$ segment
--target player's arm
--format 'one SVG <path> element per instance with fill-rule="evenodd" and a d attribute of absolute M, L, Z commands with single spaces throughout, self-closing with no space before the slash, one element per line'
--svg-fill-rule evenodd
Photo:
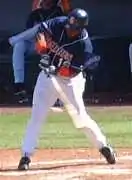
<path fill-rule="evenodd" d="M 39 30 L 36 36 L 36 45 L 35 45 L 37 53 L 42 54 L 46 53 L 47 52 L 47 48 L 48 48 L 45 36 L 46 31 L 47 32 L 50 34 L 51 34 L 55 31 L 54 30 L 56 22 L 55 18 L 51 19 L 47 21 L 41 23 L 40 26 Z"/>
<path fill-rule="evenodd" d="M 52 37 L 53 36 L 56 34 L 57 34 L 57 30 L 58 24 L 59 24 L 67 17 L 63 16 L 65 17 L 57 17 L 49 20 L 42 23 L 41 24 L 40 28 L 37 35 L 37 40 L 36 42 L 37 48 L 36 48 L 38 53 L 40 54 L 44 52 L 46 52 L 47 46 L 45 37 L 45 33 L 46 33 L 50 34 L 48 35 Z"/>
<path fill-rule="evenodd" d="M 95 70 L 93 69 L 97 68 L 98 65 L 100 60 L 100 56 L 94 54 L 93 52 L 93 48 L 92 43 L 88 35 L 88 34 L 87 30 L 85 33 L 87 34 L 84 36 L 84 69 L 91 70 Z"/>

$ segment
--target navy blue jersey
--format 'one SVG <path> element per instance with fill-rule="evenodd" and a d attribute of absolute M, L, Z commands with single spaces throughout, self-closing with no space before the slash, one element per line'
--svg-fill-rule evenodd
<path fill-rule="evenodd" d="M 89 54 L 91 54 L 93 50 L 91 42 L 88 36 L 88 33 L 86 29 L 83 29 L 80 35 L 77 37 L 73 39 L 68 37 L 64 27 L 66 23 L 67 19 L 67 17 L 63 16 L 62 17 L 58 17 L 47 21 L 43 23 L 45 36 L 48 43 L 47 43 L 49 47 L 49 52 L 52 58 L 51 59 L 52 62 L 55 66 L 58 61 L 61 58 L 65 60 L 69 60 L 70 61 L 72 66 L 79 67 L 82 65 L 84 65 L 87 61 L 89 57 Z"/>

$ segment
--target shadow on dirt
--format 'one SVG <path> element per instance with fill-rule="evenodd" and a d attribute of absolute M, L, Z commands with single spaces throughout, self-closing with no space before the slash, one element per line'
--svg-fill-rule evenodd
<path fill-rule="evenodd" d="M 66 168 L 74 167 L 78 167 L 82 166 L 80 167 L 84 166 L 82 167 L 89 166 L 96 166 L 94 165 L 99 166 L 104 166 L 106 165 L 107 167 L 107 163 L 101 162 L 95 162 L 97 163 L 93 162 L 88 162 L 90 163 L 81 163 L 71 164 L 73 163 L 69 164 L 55 165 L 43 165 L 45 166 L 41 165 L 32 165 L 31 163 L 30 169 L 27 171 L 26 172 L 39 170 L 43 171 L 46 170 L 50 170 L 48 171 L 52 170 Z M 14 172 L 12 171 L 17 172 L 24 172 L 21 170 L 16 169 L 16 167 L 9 167 L 8 169 L 8 167 L 4 169 L 2 168 L 0 168 L 0 172 Z"/>

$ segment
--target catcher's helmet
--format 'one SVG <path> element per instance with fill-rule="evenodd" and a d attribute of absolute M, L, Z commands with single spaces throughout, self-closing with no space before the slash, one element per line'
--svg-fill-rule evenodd
<path fill-rule="evenodd" d="M 85 28 L 88 24 L 89 20 L 88 14 L 85 10 L 78 8 L 77 8 L 73 10 L 68 14 L 68 17 L 67 28 L 74 29 L 76 30 Z"/>

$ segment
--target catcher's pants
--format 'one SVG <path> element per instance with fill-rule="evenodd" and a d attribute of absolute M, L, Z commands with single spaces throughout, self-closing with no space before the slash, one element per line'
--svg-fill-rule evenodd
<path fill-rule="evenodd" d="M 89 137 L 96 147 L 100 149 L 101 147 L 106 145 L 106 139 L 104 135 L 102 133 L 95 121 L 87 114 L 85 109 L 84 104 L 82 97 L 82 94 L 84 90 L 85 79 L 83 77 L 82 73 L 79 74 L 75 77 L 71 79 L 67 80 L 65 80 L 59 77 L 55 76 L 47 77 L 47 75 L 42 71 L 41 71 L 38 77 L 36 85 L 34 90 L 32 111 L 30 120 L 29 120 L 22 148 L 22 151 L 23 155 L 26 154 L 29 156 L 32 154 L 36 146 L 39 135 L 40 129 L 42 127 L 42 123 L 45 123 L 48 111 L 51 106 L 55 101 L 57 98 L 62 99 L 66 106 L 66 108 L 73 121 L 75 126 L 80 129 Z M 61 91 L 56 90 L 56 84 L 59 84 Z"/>
<path fill-rule="evenodd" d="M 24 81 L 24 64 L 26 56 L 31 54 L 35 54 L 34 39 L 35 36 L 38 30 L 39 26 L 40 25 L 37 25 L 32 28 L 25 31 L 9 38 L 9 40 L 10 44 L 13 46 L 13 54 L 12 59 L 14 75 L 14 79 L 15 83 L 23 83 Z"/>
<path fill-rule="evenodd" d="M 23 83 L 24 81 L 25 68 L 24 67 L 26 57 L 31 54 L 35 54 L 35 51 L 33 45 L 35 45 L 31 42 L 27 41 L 20 41 L 16 43 L 13 48 L 13 55 L 12 59 L 13 67 L 14 75 L 14 79 L 15 83 Z"/>

